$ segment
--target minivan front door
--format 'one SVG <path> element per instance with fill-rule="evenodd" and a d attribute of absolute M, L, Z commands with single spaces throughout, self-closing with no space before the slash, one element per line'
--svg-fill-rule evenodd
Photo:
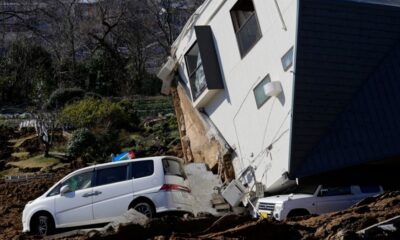
<path fill-rule="evenodd" d="M 55 197 L 55 215 L 56 219 L 57 227 L 70 227 L 74 226 L 91 224 L 93 220 L 92 201 L 93 189 L 92 187 L 93 171 L 88 172 L 80 173 L 71 177 L 62 183 L 62 186 L 68 185 L 70 192 L 62 193 Z"/>

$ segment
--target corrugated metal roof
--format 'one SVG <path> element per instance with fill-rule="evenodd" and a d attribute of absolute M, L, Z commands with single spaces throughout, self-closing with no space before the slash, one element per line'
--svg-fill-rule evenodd
<path fill-rule="evenodd" d="M 334 134 L 341 129 L 351 129 L 364 122 L 348 122 L 349 118 L 338 120 L 343 113 L 356 101 L 357 94 L 369 80 L 400 41 L 400 8 L 388 6 L 387 4 L 379 5 L 365 4 L 373 1 L 346 1 L 300 0 L 299 23 L 296 68 L 295 93 L 293 117 L 292 147 L 290 169 L 290 175 L 294 177 L 310 175 L 329 169 L 354 165 L 372 158 L 377 158 L 382 155 L 374 147 L 370 147 L 366 141 L 358 151 L 365 148 L 370 152 L 364 156 L 345 148 L 353 145 L 344 144 L 360 138 L 357 134 L 365 134 L 361 131 L 352 135 L 347 131 L 341 132 L 341 138 Z M 363 104 L 369 104 L 371 108 L 376 103 L 370 99 L 365 100 Z M 342 144 L 342 149 L 332 148 L 338 144 Z M 330 152 L 329 148 L 336 149 L 334 153 Z M 321 147 L 322 141 L 326 141 L 325 146 Z M 379 102 L 383 99 L 372 98 Z M 353 111 L 357 112 L 359 108 L 355 107 Z M 362 118 L 360 114 L 353 117 Z M 352 157 L 343 157 L 350 154 Z M 380 141 L 386 141 L 383 137 Z"/>

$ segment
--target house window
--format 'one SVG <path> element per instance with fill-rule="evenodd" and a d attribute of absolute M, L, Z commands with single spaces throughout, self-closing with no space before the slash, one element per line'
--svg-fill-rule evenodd
<path fill-rule="evenodd" d="M 261 30 L 259 24 L 254 6 L 252 0 L 239 0 L 233 7 L 230 12 L 240 51 L 242 57 L 244 57 L 250 50 L 258 41 L 262 37 Z"/>
<path fill-rule="evenodd" d="M 187 68 L 190 84 L 192 95 L 193 101 L 197 101 L 196 100 L 207 87 L 207 85 L 204 72 L 198 44 L 196 43 L 189 51 L 185 56 Z"/>
<path fill-rule="evenodd" d="M 254 89 L 254 94 L 258 110 L 260 108 L 264 105 L 264 104 L 270 97 L 265 94 L 264 88 L 267 84 L 271 82 L 270 76 L 268 74 Z"/>
<path fill-rule="evenodd" d="M 291 47 L 284 55 L 281 59 L 282 64 L 284 71 L 287 71 L 293 64 L 293 47 Z"/>

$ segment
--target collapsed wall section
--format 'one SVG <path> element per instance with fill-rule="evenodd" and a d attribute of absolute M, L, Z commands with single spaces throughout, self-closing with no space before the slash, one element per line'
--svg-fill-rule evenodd
<path fill-rule="evenodd" d="M 227 144 L 221 136 L 218 131 L 206 115 L 202 114 L 198 110 L 194 108 L 183 87 L 178 84 L 177 86 L 171 89 L 179 129 L 184 157 L 186 162 L 202 163 L 206 163 L 209 168 L 215 173 L 219 174 L 223 180 L 228 181 L 232 180 L 235 176 L 231 161 L 231 151 Z"/>

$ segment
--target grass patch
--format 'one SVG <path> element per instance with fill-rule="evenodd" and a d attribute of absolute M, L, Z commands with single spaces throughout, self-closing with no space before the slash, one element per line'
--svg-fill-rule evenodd
<path fill-rule="evenodd" d="M 51 150 L 55 152 L 66 152 L 67 148 L 67 144 L 55 144 L 55 145 L 51 147 Z"/>
<path fill-rule="evenodd" d="M 11 154 L 13 157 L 20 159 L 27 159 L 29 156 L 29 152 L 15 152 Z"/>
<path fill-rule="evenodd" d="M 14 176 L 19 174 L 20 173 L 18 168 L 11 168 L 0 172 L 0 177 L 8 176 L 10 175 Z"/>
<path fill-rule="evenodd" d="M 20 147 L 26 140 L 29 140 L 37 137 L 38 136 L 34 134 L 23 138 L 9 140 L 10 143 L 14 143 L 14 146 L 12 147 L 16 148 Z"/>
<path fill-rule="evenodd" d="M 22 169 L 27 168 L 43 168 L 51 166 L 59 163 L 59 160 L 55 158 L 51 157 L 46 158 L 44 155 L 40 155 L 24 160 L 16 162 L 12 162 L 8 163 L 9 165 L 17 167 Z"/>

